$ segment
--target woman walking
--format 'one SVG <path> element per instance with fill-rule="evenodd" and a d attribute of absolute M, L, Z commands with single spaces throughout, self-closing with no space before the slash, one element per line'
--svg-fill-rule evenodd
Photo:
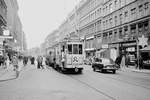
<path fill-rule="evenodd" d="M 14 71 L 16 71 L 16 79 L 19 75 L 19 69 L 18 71 L 19 68 L 18 63 L 18 59 L 16 55 L 14 55 L 12 59 L 12 63 L 14 68 Z"/>

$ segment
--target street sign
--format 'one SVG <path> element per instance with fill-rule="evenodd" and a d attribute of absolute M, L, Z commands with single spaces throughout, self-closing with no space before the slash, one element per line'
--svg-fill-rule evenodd
<path fill-rule="evenodd" d="M 13 36 L 0 36 L 0 39 L 13 39 Z"/>

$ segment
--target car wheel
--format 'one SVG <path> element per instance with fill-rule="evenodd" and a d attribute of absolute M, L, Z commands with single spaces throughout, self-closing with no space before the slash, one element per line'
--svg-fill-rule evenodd
<path fill-rule="evenodd" d="M 113 70 L 113 74 L 117 73 L 116 72 L 116 70 Z"/>
<path fill-rule="evenodd" d="M 94 66 L 93 69 L 94 73 L 96 70 Z"/>
<path fill-rule="evenodd" d="M 104 73 L 107 71 L 102 69 L 101 72 Z"/>

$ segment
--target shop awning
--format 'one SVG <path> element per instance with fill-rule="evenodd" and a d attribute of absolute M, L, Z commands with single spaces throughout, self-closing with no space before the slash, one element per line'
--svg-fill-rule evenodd
<path fill-rule="evenodd" d="M 142 52 L 150 52 L 150 45 L 148 45 L 148 46 L 140 50 Z"/>

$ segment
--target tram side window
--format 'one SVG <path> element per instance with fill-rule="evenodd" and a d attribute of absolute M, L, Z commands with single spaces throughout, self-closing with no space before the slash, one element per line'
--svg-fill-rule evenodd
<path fill-rule="evenodd" d="M 82 46 L 83 45 L 79 44 L 79 54 L 82 54 Z"/>
<path fill-rule="evenodd" d="M 78 54 L 78 45 L 77 44 L 73 44 L 73 54 Z"/>
<path fill-rule="evenodd" d="M 68 54 L 72 54 L 72 44 L 69 44 L 68 47 Z"/>

